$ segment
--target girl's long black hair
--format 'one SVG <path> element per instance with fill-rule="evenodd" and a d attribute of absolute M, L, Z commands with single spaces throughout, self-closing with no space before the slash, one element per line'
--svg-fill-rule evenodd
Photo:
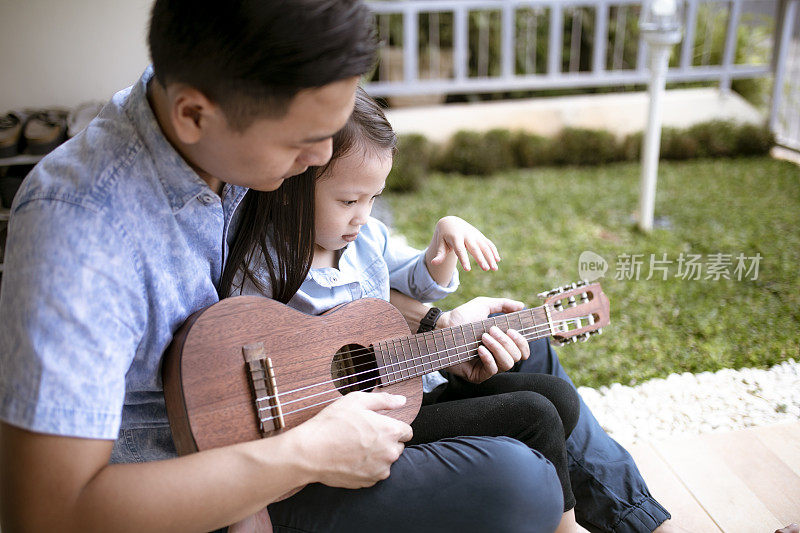
<path fill-rule="evenodd" d="M 263 191 L 249 190 L 242 201 L 238 230 L 220 281 L 218 292 L 221 299 L 241 292 L 245 281 L 249 280 L 262 294 L 286 304 L 299 289 L 310 269 L 313 257 L 315 236 L 314 225 L 315 181 L 327 171 L 335 161 L 358 148 L 364 153 L 389 150 L 393 156 L 398 139 L 379 105 L 358 86 L 353 112 L 345 126 L 334 135 L 331 160 L 322 167 L 309 167 L 303 174 L 287 179 L 276 191 Z M 271 294 L 259 277 L 259 272 L 264 272 L 264 266 L 269 275 Z M 242 272 L 242 285 L 233 285 L 238 271 Z"/>

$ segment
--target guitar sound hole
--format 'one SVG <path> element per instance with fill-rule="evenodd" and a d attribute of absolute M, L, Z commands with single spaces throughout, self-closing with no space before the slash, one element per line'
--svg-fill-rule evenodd
<path fill-rule="evenodd" d="M 338 391 L 343 395 L 355 391 L 370 391 L 378 384 L 379 376 L 374 351 L 370 348 L 354 344 L 349 344 L 337 350 L 331 365 L 331 376 Z"/>

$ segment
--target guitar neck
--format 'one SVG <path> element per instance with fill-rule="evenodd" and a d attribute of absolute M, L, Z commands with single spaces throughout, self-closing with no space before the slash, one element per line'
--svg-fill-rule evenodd
<path fill-rule="evenodd" d="M 478 347 L 481 343 L 481 336 L 494 325 L 505 331 L 510 328 L 519 331 L 528 341 L 549 336 L 551 331 L 548 319 L 544 306 L 533 308 L 489 318 L 482 321 L 441 329 L 377 343 L 374 348 L 383 383 L 393 383 L 443 369 L 478 356 Z"/>

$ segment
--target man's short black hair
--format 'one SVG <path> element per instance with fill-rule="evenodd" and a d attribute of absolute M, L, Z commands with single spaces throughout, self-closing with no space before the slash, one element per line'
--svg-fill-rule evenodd
<path fill-rule="evenodd" d="M 244 130 L 257 118 L 265 116 L 280 117 L 286 112 L 291 99 L 302 89 L 320 87 L 335 81 L 364 74 L 372 67 L 375 59 L 376 43 L 369 10 L 360 0 L 156 0 L 152 10 L 148 41 L 156 79 L 161 85 L 177 82 L 196 88 L 222 109 L 233 129 Z"/>

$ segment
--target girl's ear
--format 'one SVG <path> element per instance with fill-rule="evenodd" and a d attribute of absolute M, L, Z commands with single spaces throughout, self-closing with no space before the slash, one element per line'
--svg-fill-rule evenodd
<path fill-rule="evenodd" d="M 171 104 L 170 118 L 177 136 L 182 143 L 189 144 L 196 144 L 208 130 L 212 123 L 219 120 L 222 116 L 221 108 L 210 101 L 205 95 L 196 89 L 185 85 L 173 85 L 168 88 L 168 97 Z"/>

